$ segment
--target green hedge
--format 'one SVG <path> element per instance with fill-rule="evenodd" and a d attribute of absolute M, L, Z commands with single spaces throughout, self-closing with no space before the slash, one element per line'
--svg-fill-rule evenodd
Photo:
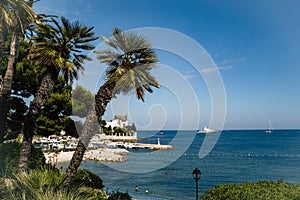
<path fill-rule="evenodd" d="M 207 190 L 204 194 L 200 199 L 203 200 L 300 200 L 300 185 L 294 185 L 280 181 L 277 182 L 273 181 L 260 181 L 255 183 L 249 182 L 242 184 L 227 184 L 219 185 L 211 189 Z"/>

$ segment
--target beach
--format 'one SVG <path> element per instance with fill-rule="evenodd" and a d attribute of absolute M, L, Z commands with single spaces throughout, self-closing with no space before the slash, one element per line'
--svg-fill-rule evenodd
<path fill-rule="evenodd" d="M 127 160 L 127 158 L 121 155 L 126 154 L 130 152 L 124 148 L 137 149 L 159 150 L 170 150 L 175 149 L 170 145 L 161 145 L 159 141 L 158 144 L 154 144 L 134 143 L 123 143 L 122 148 L 99 148 L 95 150 L 87 150 L 84 155 L 84 160 L 89 160 L 103 162 L 123 162 Z M 65 162 L 69 162 L 71 159 L 73 155 L 74 151 L 69 151 L 65 152 L 63 151 L 59 151 L 61 152 L 44 153 L 44 155 L 46 159 L 46 163 L 57 165 L 57 163 Z"/>
<path fill-rule="evenodd" d="M 128 159 L 121 155 L 129 153 L 126 149 L 120 149 L 102 148 L 98 148 L 100 149 L 92 150 L 87 150 L 85 154 L 84 155 L 84 160 L 90 160 L 102 162 L 123 162 L 127 160 Z M 44 155 L 46 159 L 46 163 L 52 164 L 56 165 L 58 163 L 65 162 L 69 162 L 71 159 L 74 153 L 74 151 L 70 151 L 66 152 L 60 151 L 62 152 L 44 153 Z"/>

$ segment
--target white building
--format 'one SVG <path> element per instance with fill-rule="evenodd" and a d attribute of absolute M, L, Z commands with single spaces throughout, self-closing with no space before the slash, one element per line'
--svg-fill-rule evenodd
<path fill-rule="evenodd" d="M 123 128 L 128 126 L 128 122 L 127 117 L 126 115 L 122 116 L 123 115 L 116 115 L 113 120 L 109 121 L 111 122 L 106 122 L 106 126 L 104 127 L 109 127 L 110 125 L 112 129 L 115 127 Z"/>
<path fill-rule="evenodd" d="M 137 132 L 132 130 L 129 130 L 129 131 L 118 133 L 120 132 L 116 132 L 112 131 L 110 134 L 105 136 L 105 139 L 109 139 L 116 140 L 114 139 L 123 140 L 133 140 L 137 139 Z M 108 122 L 106 122 L 106 125 L 107 129 L 110 125 L 113 131 L 114 127 L 125 128 L 126 128 L 129 126 L 127 116 L 125 115 L 117 115 L 113 117 L 115 118 L 114 119 Z"/>

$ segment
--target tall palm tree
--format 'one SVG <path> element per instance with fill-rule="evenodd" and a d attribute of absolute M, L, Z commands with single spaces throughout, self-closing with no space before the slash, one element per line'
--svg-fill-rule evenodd
<path fill-rule="evenodd" d="M 10 52 L 8 60 L 7 69 L 3 79 L 0 94 L 0 143 L 4 142 L 3 141 L 6 130 L 6 123 L 7 113 L 9 109 L 8 102 L 10 96 L 12 81 L 13 79 L 14 69 L 18 55 L 20 43 L 20 38 L 24 33 L 25 29 L 34 21 L 35 17 L 35 13 L 31 7 L 33 2 L 29 2 L 22 0 L 0 0 L 0 12 L 1 10 L 0 18 L 1 38 L 0 44 L 1 48 L 0 57 L 1 62 L 4 52 L 4 41 L 8 38 L 8 34 L 11 35 Z"/>
<path fill-rule="evenodd" d="M 83 51 L 95 49 L 91 42 L 99 38 L 94 36 L 93 27 L 88 27 L 80 24 L 78 21 L 71 22 L 62 16 L 61 21 L 61 25 L 56 19 L 51 18 L 51 24 L 42 23 L 36 24 L 36 36 L 32 36 L 33 44 L 28 56 L 39 66 L 43 66 L 48 67 L 46 71 L 39 88 L 33 100 L 30 105 L 29 111 L 25 118 L 23 133 L 24 135 L 20 155 L 18 173 L 27 170 L 28 163 L 28 159 L 30 156 L 32 144 L 32 140 L 36 127 L 35 122 L 40 112 L 40 108 L 45 105 L 52 91 L 59 74 L 59 72 L 63 74 L 66 82 L 70 81 L 72 82 L 74 78 L 78 79 L 78 72 L 82 72 L 84 70 L 83 65 L 85 60 L 91 60 Z"/>
<path fill-rule="evenodd" d="M 107 67 L 106 76 L 107 81 L 100 87 L 95 97 L 95 107 L 93 104 L 91 110 L 88 115 L 82 129 L 81 138 L 70 162 L 67 172 L 67 178 L 65 181 L 64 189 L 69 189 L 73 179 L 81 162 L 88 143 L 92 137 L 97 131 L 97 127 L 95 123 L 100 124 L 103 115 L 109 102 L 118 94 L 123 94 L 127 95 L 135 92 L 138 99 L 144 100 L 144 90 L 153 93 L 152 86 L 158 88 L 160 87 L 157 80 L 149 73 L 157 64 L 157 57 L 150 42 L 143 36 L 132 32 L 124 33 L 118 29 L 114 29 L 112 40 L 102 36 L 102 40 L 109 46 L 115 50 L 110 49 L 106 50 L 98 50 L 94 51 L 98 55 L 97 57 L 101 63 L 106 63 Z"/>

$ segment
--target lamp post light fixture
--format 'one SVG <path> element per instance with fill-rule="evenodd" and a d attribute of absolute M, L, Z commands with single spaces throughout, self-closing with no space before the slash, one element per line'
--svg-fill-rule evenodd
<path fill-rule="evenodd" d="M 198 168 L 195 168 L 192 173 L 193 177 L 193 178 L 196 182 L 196 200 L 198 200 L 198 182 L 200 178 L 201 172 Z"/>

